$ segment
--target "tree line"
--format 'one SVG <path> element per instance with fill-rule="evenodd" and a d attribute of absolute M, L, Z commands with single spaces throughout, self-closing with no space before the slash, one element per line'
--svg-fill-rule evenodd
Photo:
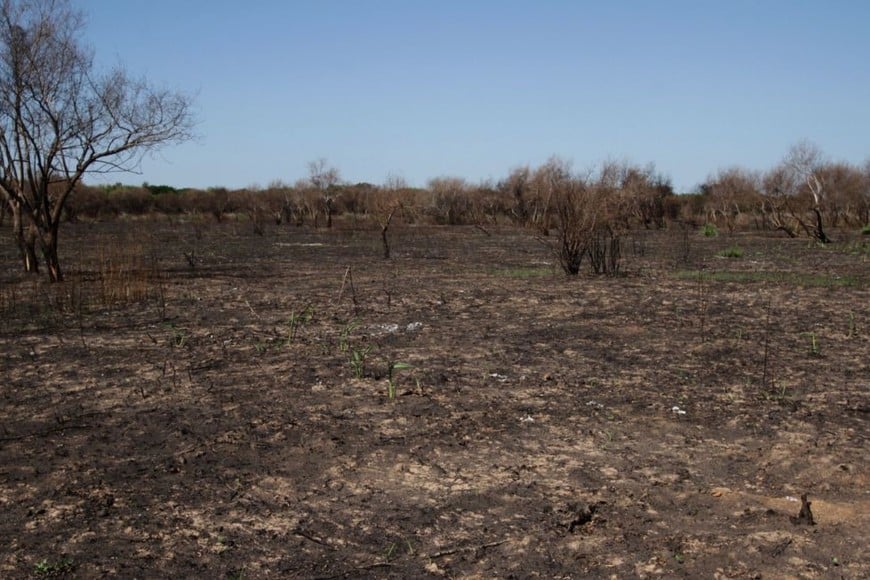
<path fill-rule="evenodd" d="M 673 222 L 714 224 L 730 231 L 744 227 L 779 231 L 791 237 L 803 235 L 828 244 L 836 227 L 867 227 L 870 222 L 870 160 L 862 167 L 826 160 L 818 147 L 806 142 L 796 144 L 774 168 L 761 172 L 738 168 L 721 169 L 690 195 L 676 195 L 670 181 L 653 166 L 611 161 L 578 172 L 561 157 L 553 157 L 538 167 L 519 167 L 497 182 L 472 183 L 460 177 L 436 177 L 421 188 L 410 187 L 400 178 L 391 175 L 383 184 L 349 183 L 323 158 L 308 163 L 308 177 L 292 185 L 276 182 L 265 188 L 181 190 L 166 185 L 88 186 L 84 180 L 101 174 L 136 171 L 144 155 L 191 138 L 195 124 L 190 96 L 157 88 L 119 68 L 102 71 L 95 66 L 92 52 L 81 42 L 84 18 L 67 0 L 0 0 L 0 225 L 8 222 L 24 271 L 36 273 L 43 264 L 52 282 L 64 279 L 57 251 L 61 223 L 85 219 L 105 219 L 125 215 L 206 215 L 218 222 L 244 216 L 260 234 L 268 222 L 330 228 L 335 218 L 368 219 L 379 226 L 386 258 L 390 255 L 388 231 L 395 218 L 410 223 L 486 226 L 509 222 L 550 240 L 566 273 L 576 274 L 585 259 L 595 273 L 618 272 L 621 237 L 632 228 L 662 228 Z"/>

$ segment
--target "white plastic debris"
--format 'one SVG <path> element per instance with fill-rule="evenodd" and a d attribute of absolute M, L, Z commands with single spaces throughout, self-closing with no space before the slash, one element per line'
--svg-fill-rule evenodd
<path fill-rule="evenodd" d="M 686 411 L 681 409 L 680 407 L 675 405 L 676 406 L 673 406 L 671 410 L 673 414 L 680 415 L 686 415 Z"/>

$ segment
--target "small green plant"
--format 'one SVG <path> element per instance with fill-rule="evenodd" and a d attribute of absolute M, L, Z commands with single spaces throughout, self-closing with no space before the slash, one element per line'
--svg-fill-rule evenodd
<path fill-rule="evenodd" d="M 411 364 L 394 361 L 389 361 L 387 368 L 387 373 L 388 389 L 387 393 L 390 400 L 394 400 L 396 396 L 396 382 L 394 379 L 394 375 L 396 371 L 413 368 Z"/>
<path fill-rule="evenodd" d="M 718 230 L 716 226 L 711 223 L 706 223 L 702 229 L 702 233 L 704 237 L 714 237 L 718 236 Z"/>
<path fill-rule="evenodd" d="M 164 323 L 164 327 L 172 333 L 171 337 L 169 340 L 170 346 L 177 348 L 182 348 L 187 344 L 188 334 L 184 329 L 178 328 L 171 322 Z"/>
<path fill-rule="evenodd" d="M 870 224 L 867 224 L 863 226 L 861 230 L 861 234 L 866 236 L 870 235 Z"/>
<path fill-rule="evenodd" d="M 360 379 L 365 375 L 365 364 L 368 354 L 373 350 L 374 346 L 369 344 L 368 346 L 359 349 L 355 348 L 351 349 L 350 364 L 355 378 Z"/>
<path fill-rule="evenodd" d="M 744 253 L 743 249 L 738 246 L 734 245 L 727 248 L 721 251 L 718 255 L 722 257 L 729 258 L 739 258 L 743 257 Z"/>
<path fill-rule="evenodd" d="M 809 332 L 803 334 L 810 339 L 810 345 L 809 354 L 812 356 L 820 356 L 820 350 L 815 332 Z"/>
<path fill-rule="evenodd" d="M 71 572 L 73 569 L 73 564 L 71 560 L 67 558 L 64 558 L 55 562 L 44 559 L 34 565 L 34 572 L 36 576 L 43 578 L 52 578 L 61 576 Z"/>
<path fill-rule="evenodd" d="M 289 345 L 294 342 L 299 330 L 306 325 L 311 322 L 314 316 L 312 305 L 307 305 L 302 311 L 298 313 L 294 310 L 292 310 L 287 323 L 288 329 L 288 333 L 285 345 Z"/>
<path fill-rule="evenodd" d="M 348 352 L 350 347 L 349 343 L 349 339 L 352 332 L 358 327 L 360 323 L 357 319 L 353 319 L 345 325 L 341 332 L 339 340 L 339 352 Z"/>

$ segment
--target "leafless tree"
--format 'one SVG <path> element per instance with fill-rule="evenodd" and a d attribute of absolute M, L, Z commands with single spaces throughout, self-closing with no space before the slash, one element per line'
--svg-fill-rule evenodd
<path fill-rule="evenodd" d="M 335 187 L 341 180 L 339 169 L 330 166 L 325 158 L 321 158 L 308 163 L 309 179 L 310 184 L 319 195 L 322 210 L 327 222 L 327 227 L 331 229 L 335 203 L 334 194 Z"/>
<path fill-rule="evenodd" d="M 823 162 L 822 152 L 817 146 L 807 141 L 802 141 L 791 148 L 783 163 L 786 168 L 793 173 L 797 183 L 803 182 L 803 185 L 812 197 L 812 206 L 811 210 L 814 215 L 814 224 L 808 225 L 802 221 L 806 232 L 823 244 L 830 241 L 825 232 L 823 216 L 823 202 L 826 195 L 825 185 L 819 177 Z"/>
<path fill-rule="evenodd" d="M 41 252 L 51 281 L 61 281 L 63 277 L 58 257 L 58 232 L 65 204 L 86 174 L 136 171 L 144 155 L 169 144 L 182 142 L 190 138 L 193 126 L 191 99 L 186 95 L 153 87 L 143 80 L 133 79 L 120 67 L 103 74 L 95 69 L 92 52 L 81 41 L 85 18 L 66 0 L 0 0 L 0 194 L 11 211 L 14 237 L 19 248 L 25 271 L 38 272 L 37 246 Z"/>
<path fill-rule="evenodd" d="M 759 189 L 760 177 L 757 173 L 738 167 L 731 167 L 726 169 L 720 169 L 715 176 L 709 177 L 705 183 L 701 185 L 701 190 L 704 196 L 706 221 L 720 226 L 724 225 L 728 229 L 729 233 L 733 233 L 739 224 L 741 216 L 744 211 L 757 206 L 759 197 Z"/>
<path fill-rule="evenodd" d="M 471 206 L 469 196 L 470 187 L 462 177 L 444 177 L 431 178 L 428 183 L 428 188 L 431 193 L 431 203 L 429 211 L 436 223 L 443 225 L 460 225 L 468 222 L 471 217 Z"/>
<path fill-rule="evenodd" d="M 552 156 L 541 166 L 535 170 L 531 180 L 531 188 L 534 192 L 537 199 L 531 221 L 536 224 L 542 235 L 547 236 L 551 227 L 551 208 L 554 197 L 567 181 L 571 181 L 571 163 L 557 156 Z"/>
<path fill-rule="evenodd" d="M 391 255 L 391 250 L 388 235 L 388 231 L 394 216 L 398 210 L 402 209 L 402 191 L 408 188 L 407 183 L 402 177 L 394 175 L 390 175 L 382 188 L 375 192 L 375 196 L 373 214 L 379 225 L 383 250 L 383 255 L 384 259 L 390 259 Z"/>

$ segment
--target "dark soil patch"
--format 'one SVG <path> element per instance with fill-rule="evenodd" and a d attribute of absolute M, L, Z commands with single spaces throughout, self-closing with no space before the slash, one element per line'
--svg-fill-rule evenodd
<path fill-rule="evenodd" d="M 377 230 L 274 229 L 255 236 L 242 224 L 114 224 L 68 225 L 62 241 L 70 274 L 65 315 L 41 305 L 58 290 L 18 276 L 8 240 L 3 237 L 0 346 L 0 572 L 3 577 L 415 578 L 758 577 L 866 577 L 870 575 L 867 443 L 870 375 L 867 254 L 812 247 L 805 242 L 745 234 L 736 240 L 692 237 L 688 255 L 679 234 L 636 233 L 620 278 L 565 278 L 545 246 L 520 230 L 406 227 L 393 232 L 393 260 L 382 261 Z M 146 300 L 106 309 L 96 299 L 101 250 L 133 241 L 159 276 L 147 278 Z M 393 371 L 396 399 L 388 399 L 388 368 L 397 361 L 412 366 Z M 739 260 L 716 256 L 735 242 L 745 251 Z M 815 526 L 801 516 L 801 494 L 808 494 Z"/>

